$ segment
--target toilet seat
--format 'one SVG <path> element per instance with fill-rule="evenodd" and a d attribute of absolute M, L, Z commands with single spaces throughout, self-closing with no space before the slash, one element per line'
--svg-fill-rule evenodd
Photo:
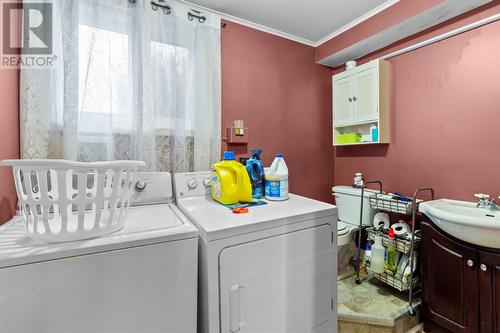
<path fill-rule="evenodd" d="M 349 227 L 346 223 L 339 221 L 338 220 L 337 229 L 337 236 L 342 236 L 347 234 L 350 232 L 350 228 Z"/>
<path fill-rule="evenodd" d="M 344 222 L 338 221 L 337 224 L 337 242 L 338 240 L 337 246 L 342 246 L 347 244 L 353 241 L 355 232 L 358 230 L 358 227 Z"/>

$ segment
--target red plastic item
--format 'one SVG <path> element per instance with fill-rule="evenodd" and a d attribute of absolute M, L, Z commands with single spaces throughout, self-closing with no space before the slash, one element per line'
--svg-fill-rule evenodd
<path fill-rule="evenodd" d="M 242 207 L 240 208 L 236 208 L 232 210 L 232 213 L 235 214 L 244 214 L 249 212 L 248 208 Z"/>
<path fill-rule="evenodd" d="M 395 229 L 391 228 L 390 227 L 388 235 L 390 239 L 396 238 L 395 237 L 395 235 L 394 230 Z"/>

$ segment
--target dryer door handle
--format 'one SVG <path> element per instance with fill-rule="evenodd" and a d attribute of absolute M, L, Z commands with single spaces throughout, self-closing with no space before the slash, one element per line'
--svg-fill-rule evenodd
<path fill-rule="evenodd" d="M 244 317 L 244 306 L 245 290 L 244 286 L 234 285 L 230 287 L 229 297 L 230 296 L 229 302 L 230 328 L 230 332 L 233 333 L 240 331 L 241 327 L 245 324 Z"/>

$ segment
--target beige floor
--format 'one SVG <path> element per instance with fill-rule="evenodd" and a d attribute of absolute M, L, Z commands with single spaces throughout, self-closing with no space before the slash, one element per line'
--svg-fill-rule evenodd
<path fill-rule="evenodd" d="M 365 277 L 361 285 L 357 285 L 354 280 L 354 276 L 338 282 L 338 307 L 339 333 L 405 333 L 420 323 L 419 310 L 416 316 L 409 316 L 408 309 L 407 293 L 402 293 L 374 279 L 367 280 Z M 415 305 L 418 309 L 420 301 L 417 299 Z"/>

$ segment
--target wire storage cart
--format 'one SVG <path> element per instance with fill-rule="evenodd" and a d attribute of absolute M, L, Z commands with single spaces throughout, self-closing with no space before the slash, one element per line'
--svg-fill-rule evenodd
<path fill-rule="evenodd" d="M 434 190 L 431 188 L 419 188 L 414 192 L 412 197 L 407 197 L 400 195 L 388 195 L 384 193 L 382 181 L 377 180 L 366 181 L 362 188 L 361 199 L 360 220 L 358 240 L 358 254 L 356 272 L 356 283 L 360 285 L 361 281 L 359 276 L 361 263 L 361 231 L 363 227 L 362 223 L 364 191 L 367 185 L 373 184 L 377 184 L 379 188 L 379 192 L 369 197 L 370 206 L 375 209 L 384 212 L 404 215 L 412 217 L 411 232 L 405 239 L 395 238 L 395 247 L 401 256 L 406 255 L 408 259 L 408 263 L 410 270 L 407 276 L 386 271 L 383 273 L 375 273 L 367 267 L 368 274 L 373 277 L 398 290 L 408 292 L 408 311 L 412 316 L 416 313 L 413 303 L 413 298 L 420 290 L 420 278 L 417 270 L 412 268 L 416 267 L 419 247 L 421 242 L 421 238 L 419 234 L 419 230 L 416 230 L 418 207 L 420 203 L 426 201 L 421 198 L 422 193 L 427 192 L 431 200 L 434 200 Z M 375 236 L 378 232 L 374 227 L 367 228 L 368 240 L 374 240 Z M 389 237 L 386 235 L 382 235 L 382 246 L 387 247 L 389 243 Z"/>

